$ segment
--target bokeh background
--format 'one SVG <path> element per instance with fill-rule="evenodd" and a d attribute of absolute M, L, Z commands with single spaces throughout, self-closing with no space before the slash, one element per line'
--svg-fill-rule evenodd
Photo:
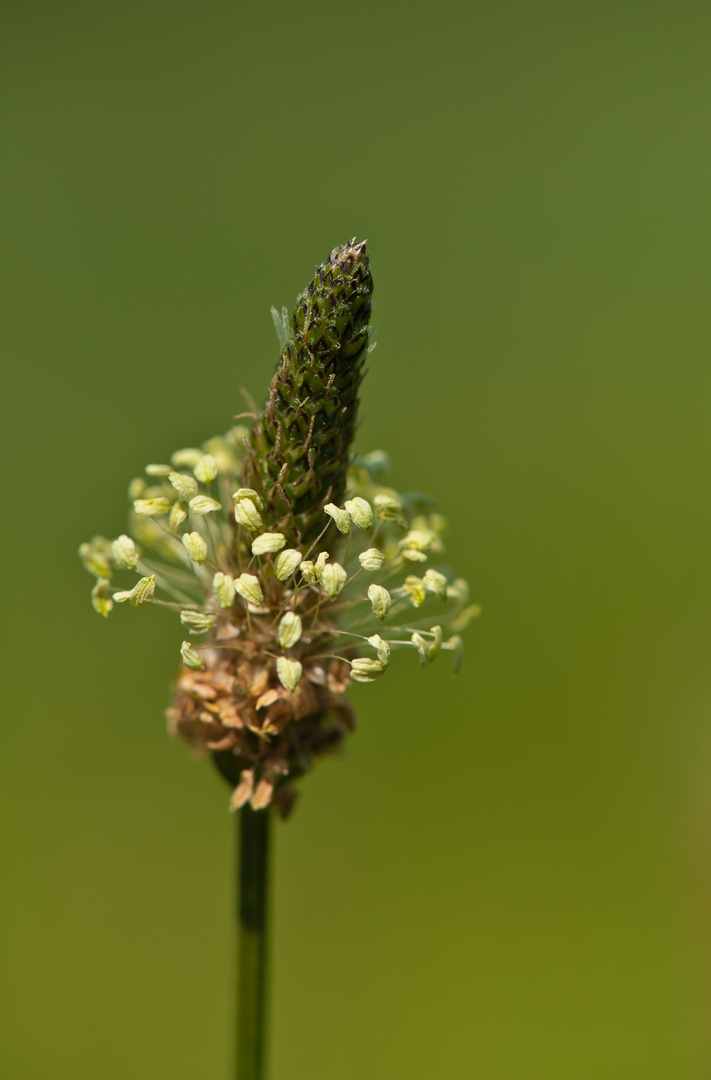
<path fill-rule="evenodd" d="M 697 2 L 324 3 L 8 3 L 1 17 L 0 299 L 3 348 L 3 690 L 0 1074 L 10 1080 L 226 1077 L 231 979 L 230 868 L 233 823 L 219 779 L 165 737 L 163 716 L 182 634 L 163 612 L 118 609 L 106 623 L 89 608 L 90 579 L 75 558 L 80 540 L 123 530 L 127 481 L 147 463 L 223 430 L 243 407 L 240 386 L 262 399 L 277 353 L 268 307 L 290 303 L 334 245 L 367 236 L 376 283 L 378 344 L 365 385 L 359 448 L 390 451 L 395 486 L 433 491 L 450 520 L 449 554 L 485 611 L 468 633 L 465 671 L 453 681 L 446 658 L 424 673 L 407 655 L 380 684 L 353 688 L 361 725 L 344 758 L 326 763 L 305 783 L 296 816 L 278 832 L 275 855 L 272 1080 L 592 1079 L 697 1080 L 708 1076 L 711 948 L 711 393 L 709 283 L 711 273 L 710 8 Z"/>

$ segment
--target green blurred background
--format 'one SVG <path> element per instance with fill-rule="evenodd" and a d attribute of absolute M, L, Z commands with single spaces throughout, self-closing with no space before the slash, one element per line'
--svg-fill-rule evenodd
<path fill-rule="evenodd" d="M 390 451 L 395 486 L 433 491 L 451 522 L 450 561 L 469 578 L 485 615 L 469 630 L 467 664 L 456 682 L 446 661 L 423 673 L 408 655 L 379 685 L 353 688 L 361 725 L 344 758 L 326 763 L 305 783 L 295 819 L 279 830 L 275 855 L 272 1080 L 289 1080 L 707 1078 L 711 1068 L 706 1022 L 711 999 L 711 681 L 710 471 L 711 11 L 704 3 L 283 3 L 9 3 L 0 18 L 2 420 L 5 465 L 2 813 L 0 1076 L 13 1080 L 223 1079 L 227 1074 L 231 975 L 230 868 L 233 823 L 218 779 L 165 736 L 163 715 L 182 634 L 162 612 L 118 609 L 106 623 L 93 613 L 76 546 L 97 531 L 113 537 L 124 527 L 127 481 L 147 463 L 225 429 L 243 405 L 240 386 L 262 400 L 277 352 L 268 307 L 290 303 L 334 245 L 367 236 L 376 283 L 378 344 L 365 385 L 359 448 Z"/>

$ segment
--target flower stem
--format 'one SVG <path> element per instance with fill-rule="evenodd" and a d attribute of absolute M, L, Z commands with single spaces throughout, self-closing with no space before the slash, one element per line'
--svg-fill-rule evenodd
<path fill-rule="evenodd" d="M 239 813 L 239 833 L 237 899 L 237 941 L 238 957 L 236 1036 L 236 1066 L 234 1075 L 237 1080 L 263 1080 L 265 1072 L 266 993 L 268 858 L 270 811 L 265 809 L 254 811 L 247 805 Z"/>

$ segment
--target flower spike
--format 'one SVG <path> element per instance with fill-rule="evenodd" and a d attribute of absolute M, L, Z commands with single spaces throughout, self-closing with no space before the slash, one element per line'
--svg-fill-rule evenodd
<path fill-rule="evenodd" d="M 470 603 L 468 585 L 439 565 L 446 524 L 425 496 L 405 496 L 385 484 L 390 459 L 382 450 L 353 458 L 351 445 L 357 422 L 358 395 L 370 344 L 372 278 L 365 244 L 353 241 L 334 250 L 298 299 L 294 311 L 276 315 L 282 350 L 263 413 L 254 418 L 251 430 L 237 424 L 225 434 L 176 451 L 167 465 L 151 465 L 129 485 L 130 510 L 128 530 L 112 542 L 99 535 L 80 547 L 80 558 L 96 580 L 90 598 L 96 612 L 106 618 L 114 607 L 162 605 L 175 613 L 182 662 L 168 714 L 169 730 L 201 753 L 210 753 L 233 789 L 230 806 L 261 810 L 273 803 L 285 814 L 294 800 L 293 784 L 326 752 L 335 750 L 354 725 L 354 711 L 344 695 L 350 683 L 372 684 L 388 672 L 392 650 L 401 648 L 425 666 L 441 653 L 453 653 L 455 670 L 462 661 L 462 629 L 480 610 Z"/>

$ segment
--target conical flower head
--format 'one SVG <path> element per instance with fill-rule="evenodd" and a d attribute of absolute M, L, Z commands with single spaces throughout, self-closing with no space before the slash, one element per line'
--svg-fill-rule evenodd
<path fill-rule="evenodd" d="M 381 451 L 348 461 L 367 338 L 372 283 L 363 245 L 348 244 L 334 252 L 284 322 L 288 336 L 267 406 L 251 433 L 237 426 L 224 436 L 174 452 L 168 465 L 151 464 L 128 488 L 133 507 L 126 532 L 113 541 L 99 535 L 79 549 L 85 567 L 97 580 L 91 595 L 95 610 L 103 616 L 132 607 L 139 613 L 159 605 L 174 612 L 181 664 L 168 717 L 170 732 L 188 742 L 199 755 L 210 754 L 234 789 L 230 805 L 234 810 L 248 801 L 256 811 L 273 803 L 286 815 L 293 801 L 293 781 L 307 772 L 321 755 L 336 750 L 356 719 L 344 694 L 351 683 L 372 684 L 388 674 L 391 652 L 402 649 L 427 666 L 442 652 L 452 652 L 455 670 L 462 657 L 461 631 L 479 609 L 469 604 L 468 585 L 442 564 L 444 522 L 427 496 L 401 494 L 383 484 L 388 458 Z"/>
<path fill-rule="evenodd" d="M 351 445 L 356 426 L 359 389 L 369 348 L 369 325 L 373 285 L 365 243 L 351 242 L 333 251 L 299 299 L 290 318 L 284 311 L 280 319 L 283 347 L 263 415 L 254 423 L 245 486 L 260 490 L 263 499 L 276 509 L 279 528 L 292 534 L 299 545 L 311 545 L 323 528 L 322 507 L 329 502 L 340 503 L 345 492 Z"/>

